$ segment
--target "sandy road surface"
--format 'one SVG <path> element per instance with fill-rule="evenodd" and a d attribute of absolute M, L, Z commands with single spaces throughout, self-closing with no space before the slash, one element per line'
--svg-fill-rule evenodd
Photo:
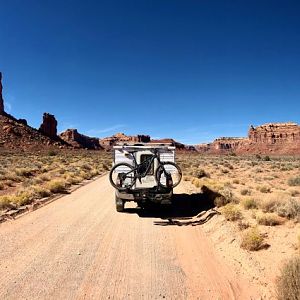
<path fill-rule="evenodd" d="M 126 213 L 115 213 L 113 191 L 105 176 L 46 206 L 15 220 L 0 224 L 0 299 L 174 299 L 257 299 L 257 295 L 244 279 L 237 278 L 228 267 L 217 258 L 209 240 L 199 226 L 163 226 L 154 222 L 162 220 L 154 213 L 145 213 L 130 208 Z"/>

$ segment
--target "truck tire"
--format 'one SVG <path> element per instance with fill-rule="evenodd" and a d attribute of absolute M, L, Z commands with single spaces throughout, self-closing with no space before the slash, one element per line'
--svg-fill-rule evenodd
<path fill-rule="evenodd" d="M 119 198 L 115 195 L 116 211 L 119 212 L 123 212 L 124 210 L 125 201 Z"/>

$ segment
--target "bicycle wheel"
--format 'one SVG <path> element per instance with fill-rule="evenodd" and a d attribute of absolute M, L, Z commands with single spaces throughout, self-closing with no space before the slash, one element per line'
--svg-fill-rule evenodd
<path fill-rule="evenodd" d="M 180 183 L 182 176 L 182 172 L 179 166 L 176 164 L 172 162 L 162 162 L 157 169 L 155 175 L 156 180 L 158 185 L 164 188 L 172 188 L 176 187 Z"/>
<path fill-rule="evenodd" d="M 114 166 L 111 170 L 109 174 L 109 179 L 112 186 L 120 191 L 124 191 L 131 188 L 134 184 L 136 180 L 135 176 L 134 175 L 134 167 L 129 164 L 125 163 L 119 163 Z"/>

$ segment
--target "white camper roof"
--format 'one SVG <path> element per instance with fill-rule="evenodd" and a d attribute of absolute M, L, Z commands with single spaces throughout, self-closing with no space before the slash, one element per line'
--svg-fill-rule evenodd
<path fill-rule="evenodd" d="M 118 143 L 117 145 L 113 146 L 113 149 L 119 150 L 122 149 L 127 149 L 125 150 L 134 149 L 144 149 L 142 150 L 151 149 L 158 149 L 171 150 L 175 150 L 175 146 L 171 146 L 173 145 L 170 143 Z"/>

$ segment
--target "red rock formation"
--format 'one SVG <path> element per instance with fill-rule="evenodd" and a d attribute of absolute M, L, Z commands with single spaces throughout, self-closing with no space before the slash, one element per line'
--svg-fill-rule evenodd
<path fill-rule="evenodd" d="M 2 94 L 3 87 L 2 86 L 2 74 L 0 71 L 0 114 L 3 114 L 4 112 L 4 102 Z"/>
<path fill-rule="evenodd" d="M 162 139 L 157 139 L 151 140 L 150 144 L 151 143 L 166 144 L 172 144 L 170 145 L 175 146 L 177 150 L 188 151 L 196 151 L 195 147 L 193 146 L 186 145 L 178 142 L 173 139 L 169 138 L 166 138 Z"/>
<path fill-rule="evenodd" d="M 248 133 L 248 138 L 220 138 L 208 144 L 201 144 L 196 146 L 197 151 L 204 153 L 210 153 L 219 154 L 233 152 L 240 154 L 254 153 L 255 154 L 300 154 L 300 126 L 295 123 L 270 123 L 255 127 L 251 126 Z"/>
<path fill-rule="evenodd" d="M 77 129 L 67 129 L 67 130 L 63 132 L 58 136 L 62 139 L 69 144 L 76 148 L 82 148 L 94 150 L 99 150 L 103 149 L 98 138 L 89 137 L 78 132 Z"/>
<path fill-rule="evenodd" d="M 114 145 L 118 143 L 146 143 L 150 141 L 150 136 L 146 135 L 128 136 L 127 136 L 123 133 L 118 133 L 112 136 L 101 139 L 100 140 L 100 145 L 106 149 L 109 149 Z"/>
<path fill-rule="evenodd" d="M 48 113 L 44 113 L 43 118 L 43 122 L 38 130 L 42 133 L 46 135 L 51 138 L 56 139 L 57 137 L 57 122 L 54 116 Z"/>
<path fill-rule="evenodd" d="M 254 152 L 255 151 L 263 153 L 267 153 L 290 154 L 300 154 L 300 126 L 296 123 L 288 122 L 290 123 L 270 123 L 255 127 L 251 126 L 248 133 L 249 143 L 246 147 L 246 151 Z"/>

